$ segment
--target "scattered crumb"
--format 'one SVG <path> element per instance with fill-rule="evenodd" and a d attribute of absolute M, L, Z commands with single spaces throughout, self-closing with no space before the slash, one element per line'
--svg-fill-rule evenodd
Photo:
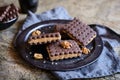
<path fill-rule="evenodd" d="M 55 62 L 50 63 L 53 65 L 54 63 Z"/>
<path fill-rule="evenodd" d="M 102 46 L 100 45 L 96 45 L 100 47 Z"/>
<path fill-rule="evenodd" d="M 56 66 L 58 63 L 55 63 Z"/>
<path fill-rule="evenodd" d="M 45 59 L 43 62 L 44 63 L 46 63 Z"/>

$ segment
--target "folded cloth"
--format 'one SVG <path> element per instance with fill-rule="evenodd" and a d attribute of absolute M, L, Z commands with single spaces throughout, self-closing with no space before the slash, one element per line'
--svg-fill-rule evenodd
<path fill-rule="evenodd" d="M 97 61 L 92 64 L 78 69 L 67 71 L 51 71 L 58 79 L 63 80 L 70 79 L 87 78 L 92 78 L 105 76 L 120 72 L 120 58 L 114 50 L 115 47 L 120 47 L 120 35 L 114 32 L 108 28 L 106 27 L 100 26 L 102 25 L 99 25 L 95 26 L 96 31 L 101 38 L 102 38 L 103 44 L 103 48 L 102 52 L 100 56 L 97 60 Z M 19 31 L 18 34 L 19 36 L 19 32 L 20 33 L 31 25 L 38 22 L 47 20 L 58 19 L 65 19 L 67 20 L 72 19 L 69 15 L 67 11 L 62 7 L 59 7 L 55 8 L 51 10 L 44 12 L 40 14 L 35 14 L 29 11 L 29 13 L 23 25 Z"/>

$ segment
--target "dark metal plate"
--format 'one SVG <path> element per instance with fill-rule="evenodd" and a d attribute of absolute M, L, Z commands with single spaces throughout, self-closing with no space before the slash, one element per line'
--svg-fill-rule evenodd
<path fill-rule="evenodd" d="M 51 32 L 55 31 L 54 30 L 54 28 L 55 24 L 62 23 L 67 23 L 71 20 L 49 20 L 51 21 L 46 21 L 37 23 L 29 27 L 25 30 L 16 38 L 15 43 L 14 45 L 17 50 L 25 61 L 26 61 L 35 66 L 42 69 L 51 70 L 71 70 L 83 67 L 92 63 L 95 62 L 100 55 L 102 51 L 103 47 L 103 44 L 101 39 L 97 34 L 97 37 L 87 46 L 91 51 L 91 53 L 87 55 L 83 54 L 82 55 L 81 57 L 80 57 L 69 59 L 62 60 L 56 61 L 53 62 L 48 59 L 48 57 L 46 49 L 44 45 L 35 46 L 31 46 L 27 45 L 27 40 L 31 33 L 33 31 L 37 29 L 39 29 L 44 32 L 46 33 Z M 44 59 L 42 60 L 37 60 L 33 58 L 33 56 L 34 52 L 38 52 L 43 53 Z M 90 25 L 91 27 L 93 26 L 91 25 Z M 65 38 L 68 39 L 68 37 Z"/>

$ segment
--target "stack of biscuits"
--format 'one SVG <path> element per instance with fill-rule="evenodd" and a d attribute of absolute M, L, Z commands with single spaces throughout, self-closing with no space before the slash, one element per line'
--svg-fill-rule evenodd
<path fill-rule="evenodd" d="M 32 46 L 32 45 L 36 45 L 47 44 L 46 49 L 48 53 L 49 57 L 49 58 L 51 61 L 60 60 L 71 58 L 73 58 L 80 57 L 82 53 L 83 54 L 89 54 L 90 52 L 90 50 L 85 47 L 96 37 L 96 32 L 89 26 L 82 22 L 78 19 L 74 18 L 73 20 L 68 23 L 64 24 L 56 24 L 55 29 L 56 31 L 52 33 L 43 33 L 39 30 L 37 30 L 33 31 L 31 35 L 28 40 L 28 44 Z M 42 55 L 37 53 L 38 54 L 35 54 L 34 58 L 37 59 L 42 59 L 43 57 Z M 64 34 L 70 37 L 70 39 L 63 40 L 62 38 L 63 34 Z"/>

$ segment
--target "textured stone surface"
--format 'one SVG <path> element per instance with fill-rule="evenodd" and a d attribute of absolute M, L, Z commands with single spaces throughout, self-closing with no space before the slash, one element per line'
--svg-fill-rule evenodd
<path fill-rule="evenodd" d="M 66 8 L 72 17 L 78 17 L 83 21 L 89 24 L 91 24 L 95 23 L 104 25 L 108 26 L 115 31 L 120 34 L 120 0 L 68 0 L 39 0 L 39 6 L 37 12 L 38 13 L 51 9 L 58 6 L 62 6 Z M 57 80 L 50 74 L 51 73 L 44 70 L 38 69 L 28 64 L 22 59 L 21 59 L 17 53 L 14 49 L 12 45 L 12 41 L 18 28 L 20 27 L 25 19 L 26 15 L 25 14 L 21 14 L 18 16 L 20 16 L 17 22 L 9 28 L 0 32 L 0 80 Z M 119 73 L 111 76 L 94 79 L 86 79 L 89 80 L 120 80 L 120 75 Z M 14 3 L 18 8 L 19 6 L 18 0 L 0 0 L 0 6 L 2 6 L 6 4 Z M 120 47 L 116 48 L 115 49 L 120 56 Z"/>

